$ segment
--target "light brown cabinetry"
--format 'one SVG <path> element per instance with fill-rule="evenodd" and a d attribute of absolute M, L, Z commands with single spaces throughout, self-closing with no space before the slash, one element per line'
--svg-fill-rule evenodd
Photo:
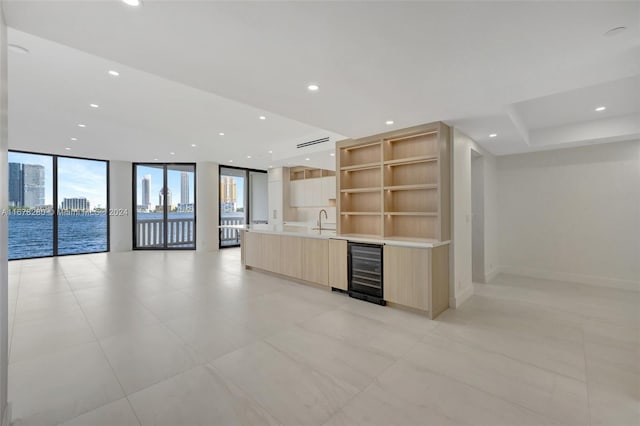
<path fill-rule="evenodd" d="M 281 236 L 280 249 L 280 257 L 281 265 L 279 273 L 288 276 L 300 279 L 302 278 L 302 253 L 303 247 L 302 238 L 287 236 Z"/>
<path fill-rule="evenodd" d="M 408 248 L 403 247 L 385 246 L 383 254 L 384 268 L 384 299 L 389 302 L 395 303 L 421 310 L 428 310 L 428 290 L 430 249 Z"/>
<path fill-rule="evenodd" d="M 279 273 L 281 268 L 280 255 L 281 237 L 278 235 L 255 233 L 250 232 L 245 234 L 243 239 L 244 247 L 245 264 L 254 267 L 274 272 Z"/>
<path fill-rule="evenodd" d="M 341 235 L 415 241 L 441 241 L 450 239 L 449 222 L 450 204 L 450 129 L 442 123 L 433 123 L 355 140 L 348 140 L 337 143 L 337 173 L 339 196 L 337 200 L 339 216 L 337 232 Z"/>
<path fill-rule="evenodd" d="M 389 302 L 428 312 L 430 318 L 434 318 L 449 307 L 449 286 L 448 245 L 428 249 L 400 247 L 386 245 L 384 249 L 384 299 Z"/>
<path fill-rule="evenodd" d="M 347 250 L 348 244 L 346 240 L 329 239 L 329 285 L 330 287 L 340 289 L 346 291 L 348 290 L 348 277 Z"/>
<path fill-rule="evenodd" d="M 324 239 L 298 237 L 254 232 L 243 232 L 242 242 L 243 259 L 246 266 L 251 267 L 326 286 L 328 285 L 329 265 L 329 241 Z"/>
<path fill-rule="evenodd" d="M 328 285 L 328 240 L 309 238 L 302 238 L 302 278 L 303 280 L 323 285 Z"/>

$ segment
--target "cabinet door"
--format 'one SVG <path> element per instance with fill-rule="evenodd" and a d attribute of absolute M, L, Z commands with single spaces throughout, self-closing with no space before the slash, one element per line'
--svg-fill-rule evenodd
<path fill-rule="evenodd" d="M 251 232 L 244 232 L 244 241 L 243 239 L 244 247 L 245 265 L 258 268 L 262 268 L 260 256 L 262 240 L 262 234 Z"/>
<path fill-rule="evenodd" d="M 328 285 L 328 240 L 309 238 L 303 238 L 303 246 L 302 279 L 315 283 L 323 285 Z"/>
<path fill-rule="evenodd" d="M 383 285 L 384 297 L 386 301 L 426 311 L 429 309 L 428 294 L 431 258 L 430 249 L 424 249 L 400 247 L 385 245 L 383 251 L 383 270 L 384 280 Z"/>
<path fill-rule="evenodd" d="M 347 241 L 343 240 L 329 239 L 329 258 L 328 262 L 329 272 L 329 286 L 347 291 L 348 289 L 348 277 L 347 254 Z"/>
<path fill-rule="evenodd" d="M 261 234 L 262 237 L 260 247 L 261 268 L 265 270 L 277 273 L 281 272 L 280 252 L 281 244 L 281 236 L 269 234 Z"/>
<path fill-rule="evenodd" d="M 302 207 L 303 205 L 304 190 L 303 186 L 304 180 L 296 180 L 290 182 L 289 187 L 289 203 L 291 207 Z"/>
<path fill-rule="evenodd" d="M 322 197 L 323 205 L 328 205 L 328 199 L 336 199 L 336 180 L 335 175 L 331 177 L 326 177 L 322 178 Z"/>
<path fill-rule="evenodd" d="M 283 200 L 282 181 L 270 181 L 268 184 L 268 199 L 269 213 L 268 222 L 271 224 L 283 224 Z"/>
<path fill-rule="evenodd" d="M 304 188 L 303 186 L 304 196 L 303 194 L 304 199 L 303 206 L 306 207 L 316 207 L 323 206 L 328 204 L 328 202 L 322 200 L 322 179 L 318 178 L 313 178 L 304 180 Z"/>
<path fill-rule="evenodd" d="M 303 238 L 297 237 L 282 236 L 280 243 L 280 265 L 281 274 L 300 279 L 302 278 Z"/>

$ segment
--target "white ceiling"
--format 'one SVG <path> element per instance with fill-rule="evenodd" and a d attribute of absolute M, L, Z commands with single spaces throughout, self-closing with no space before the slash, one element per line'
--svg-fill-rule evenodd
<path fill-rule="evenodd" d="M 175 151 L 180 160 L 200 158 L 225 162 L 233 156 L 236 164 L 265 167 L 272 162 L 267 156 L 245 164 L 245 156 L 279 146 L 281 164 L 297 154 L 293 144 L 333 132 L 332 138 L 364 136 L 391 129 L 383 122 L 394 119 L 396 128 L 439 120 L 455 125 L 496 155 L 639 136 L 634 120 L 639 113 L 634 90 L 640 70 L 639 2 L 201 2 L 145 0 L 143 8 L 132 8 L 114 0 L 97 2 L 4 1 L 8 26 L 83 51 L 89 55 L 15 31 L 10 34 L 10 41 L 34 42 L 33 54 L 10 61 L 11 127 L 10 143 L 28 147 L 68 136 L 76 119 L 97 120 L 85 129 L 98 144 L 90 149 L 108 158 L 161 157 L 177 143 L 186 144 Z M 116 64 L 125 71 L 117 82 L 108 78 L 104 70 Z M 214 137 L 222 127 L 238 137 L 221 143 Z M 616 37 L 604 37 L 606 30 L 622 25 L 629 28 Z M 105 110 L 87 112 L 89 102 L 105 103 Z M 305 87 L 312 82 L 320 84 L 318 93 L 309 93 Z M 606 114 L 592 112 L 602 102 L 608 102 Z M 188 150 L 190 142 L 199 144 L 197 154 Z M 323 161 L 334 162 L 321 146 Z M 264 114 L 270 118 L 260 123 L 254 117 Z M 36 121 L 40 130 L 28 129 Z"/>

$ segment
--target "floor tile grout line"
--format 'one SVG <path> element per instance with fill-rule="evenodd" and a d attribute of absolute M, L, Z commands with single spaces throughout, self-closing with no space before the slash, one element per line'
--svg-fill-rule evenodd
<path fill-rule="evenodd" d="M 402 361 L 422 370 L 426 370 L 441 377 L 459 384 L 473 389 L 479 392 L 489 395 L 506 403 L 512 406 L 515 406 L 549 420 L 556 422 L 564 422 L 564 420 L 557 419 L 544 412 L 540 412 L 524 405 L 520 402 L 512 401 L 503 396 L 494 393 L 478 387 L 472 384 L 464 382 L 457 378 L 431 368 L 427 366 L 419 365 L 407 359 L 402 358 L 399 362 Z"/>
<path fill-rule="evenodd" d="M 96 342 L 115 379 L 120 387 L 124 398 L 126 399 L 139 425 L 142 426 L 142 424 L 130 401 L 126 392 L 117 374 L 102 345 L 81 304 L 74 291 L 72 289 L 72 294 L 73 294 L 77 304 L 78 304 L 83 315 L 96 340 Z M 80 414 L 76 417 L 90 412 L 114 402 L 116 401 L 111 401 L 110 403 L 104 404 L 100 407 L 97 407 L 85 412 Z M 67 279 L 65 274 L 65 280 Z M 68 419 L 67 421 L 72 419 Z"/>
<path fill-rule="evenodd" d="M 591 426 L 593 422 L 591 408 L 591 395 L 589 383 L 588 365 L 587 358 L 587 345 L 585 333 L 584 328 L 584 324 L 582 328 L 583 344 L 583 352 L 585 367 L 585 382 L 587 397 L 587 404 L 589 425 Z"/>
<path fill-rule="evenodd" d="M 586 383 L 586 371 L 585 374 L 585 380 L 583 380 L 570 376 L 566 374 L 548 369 L 548 368 L 537 365 L 525 360 L 521 359 L 514 358 L 513 356 L 500 352 L 488 349 L 478 344 L 468 341 L 462 337 L 456 336 L 450 336 L 449 338 L 459 343 L 470 347 L 474 349 L 483 351 L 483 352 L 497 355 L 502 356 L 512 361 L 518 362 L 541 370 L 551 374 L 557 375 L 572 380 L 583 383 Z"/>
<path fill-rule="evenodd" d="M 16 291 L 16 295 L 11 323 L 11 331 L 12 332 L 8 333 L 10 337 L 7 343 L 7 367 L 11 360 L 12 351 L 13 339 L 15 335 L 15 329 L 16 323 L 15 319 L 17 314 L 17 309 L 18 301 L 20 297 L 20 290 L 22 279 L 22 270 L 23 264 L 20 265 L 20 270 L 18 278 L 18 282 Z M 6 319 L 9 321 L 9 318 Z M 8 288 L 7 293 L 8 295 Z"/>

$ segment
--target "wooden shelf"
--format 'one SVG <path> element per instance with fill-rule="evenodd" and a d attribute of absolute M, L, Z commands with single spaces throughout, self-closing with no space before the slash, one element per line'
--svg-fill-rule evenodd
<path fill-rule="evenodd" d="M 343 189 L 342 188 L 341 193 L 356 193 L 375 192 L 379 192 L 381 188 L 377 187 L 369 187 L 367 188 L 355 188 Z"/>
<path fill-rule="evenodd" d="M 398 159 L 384 161 L 384 165 L 392 167 L 396 166 L 400 166 L 428 162 L 434 162 L 438 161 L 437 156 L 429 155 L 421 156 L 410 157 Z"/>
<path fill-rule="evenodd" d="M 339 142 L 336 147 L 339 194 L 337 200 L 338 234 L 374 238 L 393 238 L 409 241 L 427 241 L 448 240 L 450 236 L 450 139 L 450 129 L 442 123 L 432 123 L 401 130 L 393 131 L 356 140 L 347 140 Z"/>
<path fill-rule="evenodd" d="M 373 163 L 369 163 L 357 165 L 341 167 L 340 170 L 345 172 L 354 171 L 365 170 L 379 168 L 381 164 L 380 162 L 375 162 Z"/>
<path fill-rule="evenodd" d="M 393 212 L 388 211 L 384 212 L 385 215 L 396 216 L 420 216 L 433 217 L 437 217 L 439 213 L 435 212 Z"/>
<path fill-rule="evenodd" d="M 347 212 L 344 211 L 339 214 L 344 215 L 368 216 L 372 216 L 381 215 L 381 213 L 379 212 L 351 212 L 347 211 Z"/>
<path fill-rule="evenodd" d="M 434 131 L 430 131 L 416 134 L 411 134 L 404 136 L 393 138 L 386 139 L 386 141 L 391 143 L 404 141 L 409 139 L 413 139 L 421 137 L 428 136 L 437 135 L 439 131 L 435 130 L 432 130 Z"/>
<path fill-rule="evenodd" d="M 342 149 L 348 152 L 361 149 L 367 148 L 378 145 L 381 145 L 381 141 L 374 141 L 368 143 L 350 146 Z"/>
<path fill-rule="evenodd" d="M 416 190 L 435 189 L 439 188 L 437 184 L 416 184 L 414 185 L 406 185 L 386 186 L 385 185 L 384 190 L 389 191 L 397 191 Z"/>

